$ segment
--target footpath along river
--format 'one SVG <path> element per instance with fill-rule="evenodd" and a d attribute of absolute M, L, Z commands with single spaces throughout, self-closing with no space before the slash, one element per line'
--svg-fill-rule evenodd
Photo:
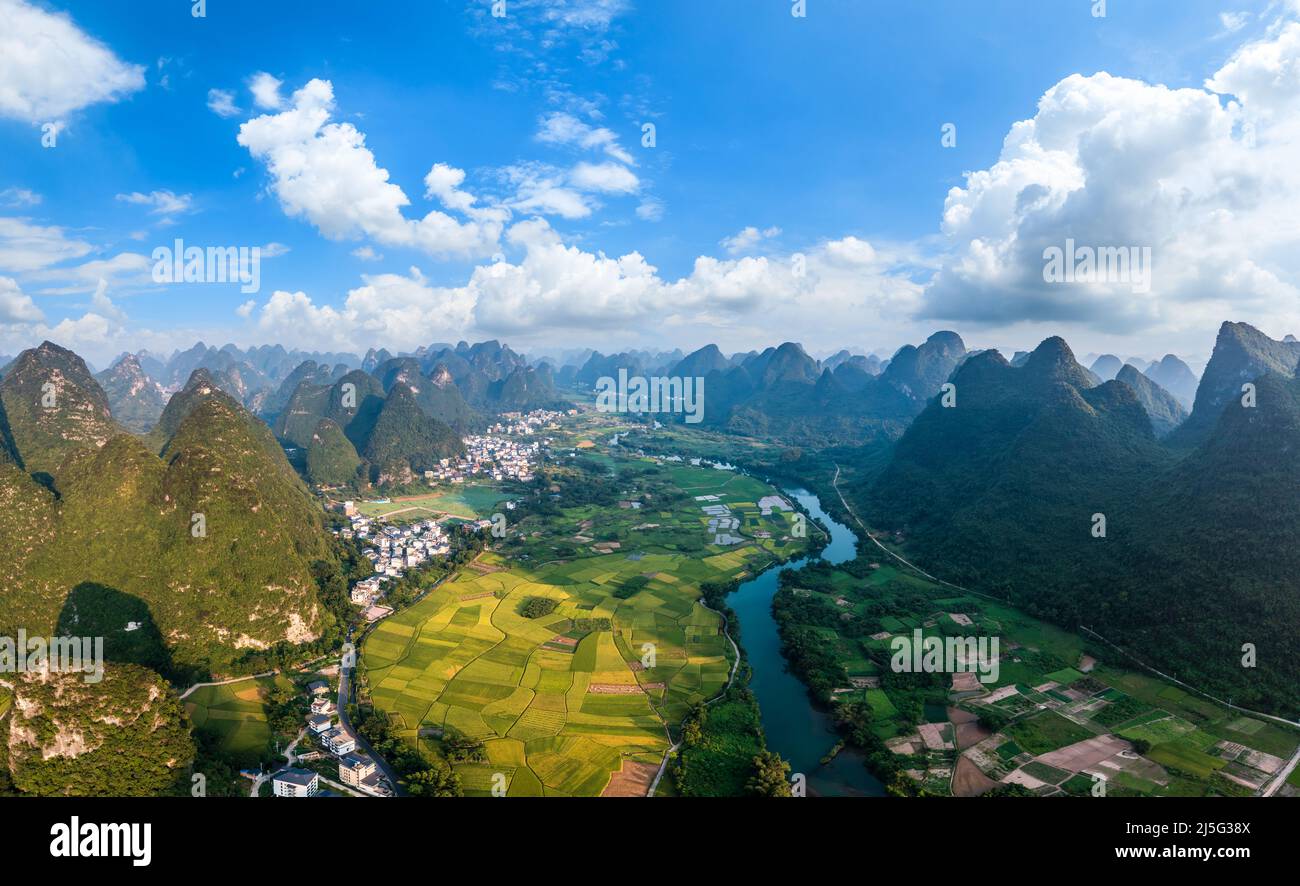
<path fill-rule="evenodd" d="M 817 557 L 795 560 L 772 568 L 742 584 L 727 600 L 739 619 L 741 639 L 752 670 L 750 687 L 757 697 L 768 746 L 790 762 L 792 772 L 806 775 L 809 796 L 884 796 L 884 786 L 866 770 L 861 754 L 846 748 L 827 766 L 819 762 L 839 738 L 827 713 L 815 707 L 803 683 L 788 670 L 781 652 L 778 626 L 770 610 L 780 574 L 821 558 L 834 565 L 855 557 L 856 533 L 825 515 L 817 496 L 801 488 L 787 488 L 784 492 L 798 501 L 817 521 L 830 530 L 830 542 Z"/>

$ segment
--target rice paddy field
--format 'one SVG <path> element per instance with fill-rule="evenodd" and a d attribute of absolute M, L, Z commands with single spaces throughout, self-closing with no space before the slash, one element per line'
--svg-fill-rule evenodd
<path fill-rule="evenodd" d="M 182 701 L 196 730 L 217 735 L 222 749 L 234 760 L 254 762 L 261 756 L 271 738 L 263 701 L 267 692 L 275 685 L 289 686 L 287 678 L 277 675 L 218 686 L 201 686 Z"/>
<path fill-rule="evenodd" d="M 508 796 L 592 796 L 601 794 L 626 762 L 658 766 L 670 744 L 666 727 L 678 724 L 692 705 L 722 692 L 735 659 L 718 614 L 700 604 L 702 583 L 737 578 L 774 562 L 773 547 L 799 551 L 803 541 L 786 537 L 794 515 L 780 512 L 763 517 L 755 501 L 772 490 L 731 472 L 678 466 L 645 481 L 662 493 L 668 484 L 689 495 L 664 512 L 648 502 L 643 508 L 565 509 L 563 520 L 547 520 L 548 531 L 534 538 L 526 524 L 520 531 L 528 543 L 488 554 L 415 605 L 380 622 L 363 645 L 361 665 L 372 701 L 413 744 L 455 732 L 483 741 L 487 762 L 454 763 L 467 795 L 488 794 L 498 772 L 506 778 Z M 750 526 L 771 527 L 774 537 L 734 546 L 702 545 L 708 519 L 701 506 L 723 501 Z M 580 555 L 562 560 L 543 559 L 556 526 L 587 540 L 567 542 Z M 540 596 L 558 604 L 549 614 L 532 620 L 520 613 L 524 603 Z M 582 533 L 586 522 L 618 537 L 616 550 Z M 698 495 L 716 496 L 711 502 L 695 501 Z M 750 511 L 762 522 L 748 522 Z"/>

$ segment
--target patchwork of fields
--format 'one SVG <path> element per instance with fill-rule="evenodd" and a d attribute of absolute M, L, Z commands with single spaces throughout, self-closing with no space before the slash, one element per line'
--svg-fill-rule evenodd
<path fill-rule="evenodd" d="M 1040 621 L 1014 608 L 939 586 L 885 564 L 860 564 L 855 575 L 846 568 L 823 572 L 804 571 L 779 593 L 778 605 L 795 603 L 790 630 L 815 636 L 820 647 L 831 651 L 839 672 L 825 672 L 837 684 L 832 696 L 840 703 L 865 702 L 872 712 L 870 730 L 895 756 L 916 785 L 936 794 L 974 795 L 1012 783 L 1040 795 L 1086 795 L 1103 789 L 1108 796 L 1247 796 L 1261 788 L 1297 749 L 1300 732 L 1234 712 L 1164 681 L 1105 660 L 1079 636 Z M 892 674 L 892 640 L 918 630 L 926 638 L 999 637 L 996 678 L 985 684 L 974 673 Z"/>
<path fill-rule="evenodd" d="M 617 524 L 623 543 L 617 551 L 542 563 L 540 542 L 529 542 L 530 562 L 487 552 L 477 564 L 412 607 L 382 621 L 363 644 L 362 664 L 372 701 L 411 742 L 431 741 L 445 734 L 469 736 L 484 743 L 486 761 L 454 763 L 467 795 L 488 793 L 503 776 L 509 795 L 588 796 L 601 794 L 626 762 L 658 766 L 669 745 L 666 724 L 677 724 L 692 705 L 718 694 L 726 685 L 734 658 L 718 614 L 700 604 L 702 583 L 729 580 L 772 562 L 770 550 L 757 542 L 725 548 L 709 545 L 696 557 L 673 549 L 673 530 L 703 538 L 707 519 L 694 495 L 716 495 L 741 513 L 758 512 L 754 492 L 769 493 L 763 485 L 730 473 L 696 468 L 674 468 L 670 477 L 677 488 L 690 493 L 689 504 L 670 512 L 617 510 L 601 528 Z M 532 620 L 519 611 L 528 600 L 541 597 L 557 603 L 549 614 Z M 577 508 L 564 514 L 573 531 L 601 514 Z M 791 515 L 779 513 L 762 519 L 774 529 L 789 528 Z M 632 521 L 659 523 L 653 530 L 635 530 Z"/>

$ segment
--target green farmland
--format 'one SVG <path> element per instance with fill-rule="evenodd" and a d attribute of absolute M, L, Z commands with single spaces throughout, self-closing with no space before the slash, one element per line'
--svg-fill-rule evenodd
<path fill-rule="evenodd" d="M 410 742 L 434 744 L 446 734 L 482 740 L 485 760 L 453 763 L 467 794 L 485 794 L 504 777 L 509 795 L 590 796 L 602 794 L 626 763 L 657 768 L 670 744 L 667 729 L 678 724 L 694 704 L 717 695 L 725 687 L 735 657 L 718 614 L 700 604 L 701 586 L 755 572 L 774 561 L 773 550 L 800 551 L 803 541 L 788 538 L 792 514 L 760 515 L 754 500 L 771 491 L 755 481 L 726 472 L 682 467 L 652 469 L 642 460 L 615 461 L 615 466 L 635 469 L 620 492 L 647 502 L 643 508 L 576 506 L 544 521 L 525 518 L 509 541 L 414 606 L 381 622 L 363 644 L 361 665 L 371 700 Z M 695 495 L 715 495 L 742 518 L 742 535 L 757 525 L 772 535 L 731 547 L 704 544 L 708 519 Z M 554 611 L 533 620 L 520 614 L 525 601 L 538 596 L 558 601 Z M 557 545 L 570 557 L 555 559 Z"/>
<path fill-rule="evenodd" d="M 475 519 L 489 516 L 507 496 L 498 485 L 487 483 L 473 483 L 450 486 L 423 495 L 403 496 L 385 502 L 357 501 L 357 511 L 365 515 L 398 523 L 408 522 L 449 515 L 466 519 Z"/>
<path fill-rule="evenodd" d="M 289 682 L 284 676 L 274 676 L 217 686 L 203 686 L 191 693 L 183 702 L 196 731 L 205 732 L 215 735 L 223 752 L 241 765 L 251 765 L 262 755 L 271 739 L 264 703 L 266 693 L 275 685 L 288 686 Z"/>

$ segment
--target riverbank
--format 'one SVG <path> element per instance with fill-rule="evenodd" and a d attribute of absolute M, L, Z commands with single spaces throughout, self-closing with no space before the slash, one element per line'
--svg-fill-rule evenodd
<path fill-rule="evenodd" d="M 809 796 L 884 796 L 884 786 L 867 769 L 862 754 L 847 746 L 823 766 L 822 759 L 841 740 L 829 712 L 816 706 L 805 685 L 788 670 L 781 648 L 780 629 L 772 613 L 772 602 L 778 588 L 780 575 L 821 559 L 836 565 L 856 557 L 857 536 L 849 527 L 832 519 L 822 507 L 818 497 L 804 488 L 782 489 L 831 534 L 829 541 L 820 551 L 808 557 L 776 565 L 739 586 L 726 600 L 737 618 L 751 673 L 749 686 L 758 703 L 768 747 L 790 763 L 792 774 L 802 774 L 806 779 Z"/>

